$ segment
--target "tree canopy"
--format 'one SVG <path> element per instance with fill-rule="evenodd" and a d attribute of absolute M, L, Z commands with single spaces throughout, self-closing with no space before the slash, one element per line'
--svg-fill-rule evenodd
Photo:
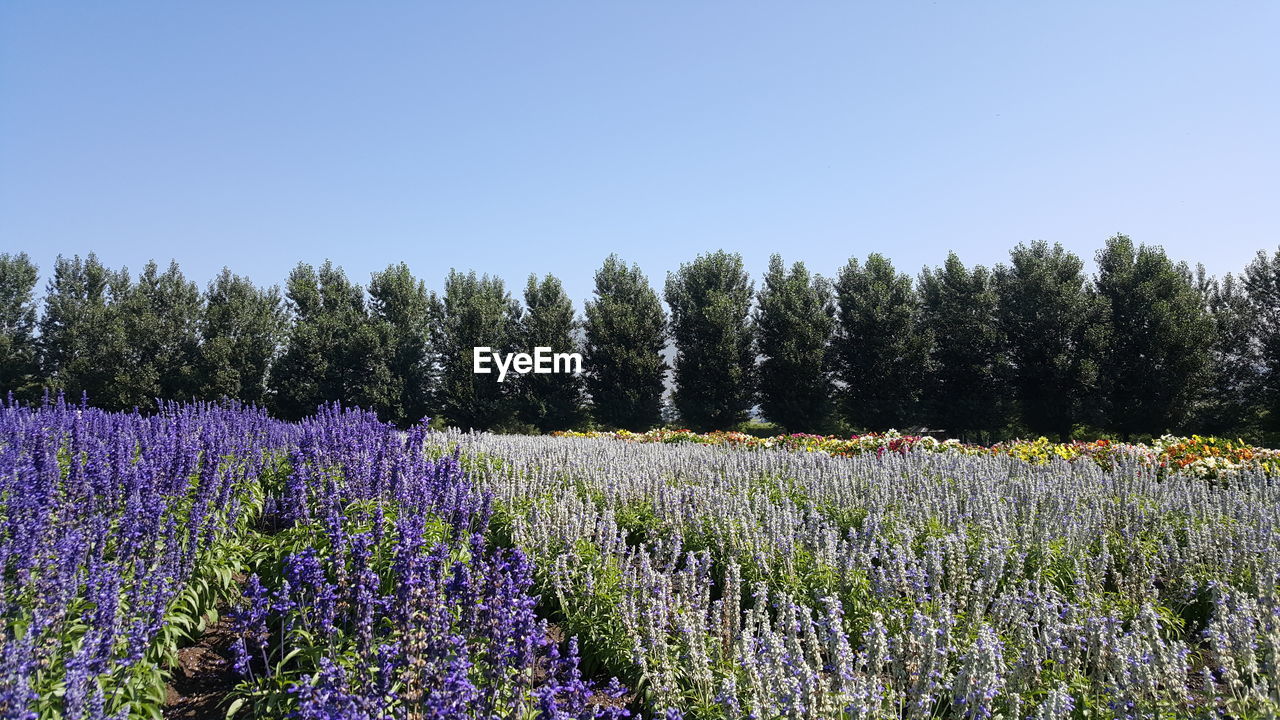
<path fill-rule="evenodd" d="M 585 305 L 584 344 L 585 381 L 595 420 L 603 426 L 633 430 L 646 430 L 661 424 L 661 406 L 667 363 L 662 354 L 667 342 L 667 317 L 658 297 L 637 265 L 627 266 L 617 255 L 610 255 L 596 273 L 593 298 Z"/>
<path fill-rule="evenodd" d="M 755 373 L 753 342 L 749 318 L 753 287 L 739 255 L 718 251 L 697 258 L 668 276 L 664 295 L 671 310 L 671 327 L 676 346 L 674 404 L 683 422 L 695 430 L 729 429 L 746 420 L 753 405 Z"/>
<path fill-rule="evenodd" d="M 831 430 L 834 387 L 831 371 L 830 345 L 834 326 L 835 307 L 830 283 L 823 278 L 811 276 L 803 263 L 797 262 L 787 271 L 780 256 L 775 254 L 771 258 L 753 317 L 758 354 L 759 402 L 763 416 L 792 432 L 825 432 Z"/>

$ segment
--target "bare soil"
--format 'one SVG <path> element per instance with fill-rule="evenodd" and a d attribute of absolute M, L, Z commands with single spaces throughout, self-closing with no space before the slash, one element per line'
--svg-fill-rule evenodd
<path fill-rule="evenodd" d="M 217 623 L 209 627 L 194 645 L 178 651 L 178 666 L 174 669 L 172 680 L 168 687 L 164 717 L 187 720 L 221 720 L 225 716 L 228 696 L 239 680 L 232 666 L 231 644 L 235 638 L 230 618 L 223 611 Z"/>

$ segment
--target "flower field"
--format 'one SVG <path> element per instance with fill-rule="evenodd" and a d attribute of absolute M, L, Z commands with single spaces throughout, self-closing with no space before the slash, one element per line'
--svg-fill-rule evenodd
<path fill-rule="evenodd" d="M 497 527 L 530 557 L 553 618 L 583 638 L 584 663 L 622 676 L 651 707 L 674 706 L 697 718 L 1107 718 L 1274 717 L 1280 710 L 1280 613 L 1275 586 L 1280 574 L 1280 490 L 1267 462 L 1240 463 L 1228 482 L 1212 482 L 1167 460 L 1230 444 L 1207 439 L 1062 456 L 1046 443 L 983 449 L 921 439 L 863 438 L 864 452 L 779 452 L 744 436 L 648 436 L 661 442 L 620 442 L 613 438 L 540 438 L 459 434 L 436 439 L 474 458 L 473 476 L 498 502 Z M 789 449 L 822 447 L 820 440 L 787 438 L 775 443 Z"/>
<path fill-rule="evenodd" d="M 216 626 L 231 636 L 216 717 L 309 718 L 995 718 L 1266 718 L 1280 713 L 1280 492 L 1273 452 L 1210 438 L 1164 438 L 1153 445 L 1020 443 L 985 448 L 891 434 L 839 439 L 796 435 L 764 441 L 732 433 L 533 437 L 413 429 L 403 434 L 366 413 L 328 409 L 301 423 L 282 423 L 238 407 L 171 406 L 156 415 L 114 414 L 62 404 L 0 411 L 0 718 L 159 718 L 171 712 L 175 665 Z"/>
<path fill-rule="evenodd" d="M 235 675 L 216 716 L 326 718 L 575 718 L 620 716 L 620 686 L 591 687 L 579 671 L 575 643 L 556 644 L 535 612 L 531 567 L 521 551 L 494 546 L 486 537 L 492 502 L 473 488 L 454 457 L 427 459 L 420 428 L 407 437 L 364 413 L 328 411 L 298 425 L 276 422 L 257 412 L 227 408 L 173 407 L 152 418 L 61 406 L 36 410 L 5 408 L 0 415 L 0 617 L 0 718 L 158 718 L 164 715 L 167 683 L 179 654 L 225 611 L 231 615 Z"/>

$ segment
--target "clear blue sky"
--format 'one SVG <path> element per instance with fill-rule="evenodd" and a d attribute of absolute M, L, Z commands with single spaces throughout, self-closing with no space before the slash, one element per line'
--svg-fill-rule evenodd
<path fill-rule="evenodd" d="M 295 262 L 334 259 L 359 283 L 390 262 L 404 260 L 435 289 L 450 267 L 494 273 L 521 289 L 528 272 L 555 272 L 579 304 L 590 292 L 592 273 L 610 251 L 639 263 L 659 289 L 667 272 L 700 252 L 721 248 L 742 253 L 756 281 L 773 251 L 830 275 L 851 256 L 880 251 L 912 273 L 956 250 L 967 263 L 994 264 L 1018 241 L 1057 240 L 1088 259 L 1117 230 L 1218 273 L 1239 270 L 1257 250 L 1280 242 L 1280 3 L 1133 2 L 1027 3 L 473 2 L 469 3 L 29 2 L 0 3 L 0 251 L 28 251 L 47 272 L 55 256 L 96 251 L 106 262 L 138 270 L 147 259 L 175 259 L 202 285 L 224 265 L 264 283 L 281 282 Z"/>

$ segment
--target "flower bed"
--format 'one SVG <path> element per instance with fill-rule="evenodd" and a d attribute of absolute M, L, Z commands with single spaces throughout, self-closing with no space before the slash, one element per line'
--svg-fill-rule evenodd
<path fill-rule="evenodd" d="M 871 453 L 882 455 L 887 452 L 905 453 L 912 450 L 970 455 L 1007 455 L 1035 464 L 1046 464 L 1056 459 L 1071 461 L 1089 459 L 1108 470 L 1123 458 L 1156 468 L 1163 473 L 1181 471 L 1205 478 L 1215 478 L 1244 471 L 1257 471 L 1272 476 L 1280 475 L 1280 451 L 1250 446 L 1242 441 L 1194 435 L 1187 437 L 1164 435 L 1150 444 L 1120 443 L 1104 440 L 1057 443 L 1042 437 L 1031 440 L 1016 440 L 988 446 L 962 443 L 954 439 L 942 440 L 929 436 L 903 434 L 895 430 L 879 433 L 856 434 L 848 437 L 814 435 L 801 433 L 762 438 L 740 432 L 720 431 L 699 434 L 687 429 L 656 429 L 641 434 L 624 430 L 614 432 L 555 432 L 556 437 L 606 438 L 639 443 L 690 443 L 758 449 L 781 449 L 799 452 L 822 452 L 835 456 L 853 456 Z"/>

